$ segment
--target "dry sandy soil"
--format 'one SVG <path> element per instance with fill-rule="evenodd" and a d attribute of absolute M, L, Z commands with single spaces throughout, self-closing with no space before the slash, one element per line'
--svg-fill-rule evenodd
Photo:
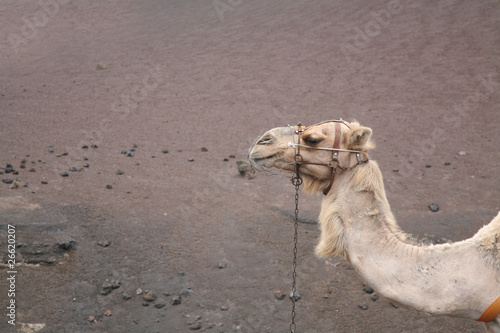
<path fill-rule="evenodd" d="M 498 145 L 500 90 L 500 6 L 498 1 L 288 1 L 204 0 L 188 1 L 6 0 L 0 6 L 0 162 L 1 180 L 19 180 L 19 189 L 0 181 L 0 256 L 4 264 L 0 271 L 0 332 L 188 332 L 192 330 L 212 332 L 287 332 L 290 321 L 291 300 L 277 300 L 275 290 L 290 291 L 293 230 L 293 187 L 285 177 L 257 175 L 253 180 L 238 176 L 235 160 L 244 159 L 254 138 L 272 127 L 298 123 L 309 124 L 332 118 L 356 119 L 373 129 L 378 148 L 370 155 L 381 165 L 391 206 L 402 228 L 420 238 L 435 241 L 466 239 L 500 211 L 500 149 Z M 336 258 L 321 261 L 312 254 L 318 235 L 317 218 L 321 196 L 301 197 L 299 235 L 297 332 L 483 332 L 481 323 L 446 317 L 433 317 L 394 306 L 382 297 L 374 302 L 362 291 L 363 283 L 348 263 Z M 15 227 L 16 251 L 15 296 L 8 296 L 8 225 Z M 16 326 L 8 324 L 9 300 L 16 300 Z M 136 289 L 154 291 L 158 300 L 147 303 Z M 180 305 L 172 305 L 172 298 L 183 292 Z M 438 203 L 440 211 L 430 213 L 429 203 Z M 117 288 L 101 293 L 114 280 Z M 133 157 L 120 153 L 135 148 Z M 362 302 L 369 304 L 367 311 L 357 307 Z"/>

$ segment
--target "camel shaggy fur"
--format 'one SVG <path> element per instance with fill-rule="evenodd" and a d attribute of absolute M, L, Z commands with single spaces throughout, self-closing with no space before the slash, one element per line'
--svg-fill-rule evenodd
<path fill-rule="evenodd" d="M 332 188 L 323 199 L 319 221 L 321 233 L 316 252 L 319 257 L 341 256 L 351 263 L 366 282 L 386 298 L 413 309 L 431 314 L 453 316 L 477 320 L 500 295 L 500 214 L 469 239 L 455 243 L 426 246 L 414 243 L 399 227 L 391 211 L 385 192 L 382 175 L 378 165 L 374 160 L 352 167 L 352 151 L 368 152 L 374 145 L 371 138 L 372 130 L 355 122 L 340 124 L 341 136 L 338 159 L 339 165 Z M 322 192 L 329 185 L 333 169 L 322 164 L 328 164 L 331 160 L 335 131 L 334 122 L 326 122 L 306 128 L 300 135 L 300 146 L 298 142 L 298 133 L 291 127 L 274 128 L 258 138 L 250 149 L 249 159 L 256 168 L 276 168 L 284 172 L 293 173 L 295 166 L 293 162 L 298 146 L 304 163 L 300 165 L 300 175 L 303 179 L 306 192 Z M 484 323 L 487 332 L 500 333 L 500 315 L 491 321 Z"/>

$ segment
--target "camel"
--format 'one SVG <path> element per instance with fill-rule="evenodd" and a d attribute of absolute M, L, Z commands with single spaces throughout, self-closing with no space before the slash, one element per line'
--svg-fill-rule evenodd
<path fill-rule="evenodd" d="M 324 196 L 319 217 L 320 236 L 314 253 L 320 257 L 341 256 L 354 267 L 365 282 L 386 298 L 405 307 L 435 315 L 445 315 L 482 321 L 487 332 L 500 333 L 500 265 L 500 213 L 487 225 L 483 226 L 474 236 L 469 239 L 449 244 L 425 245 L 416 243 L 400 229 L 391 211 L 385 192 L 382 174 L 376 161 L 368 160 L 368 151 L 374 147 L 371 130 L 355 121 L 349 122 L 334 120 L 306 127 L 280 127 L 269 130 L 255 141 L 249 151 L 249 162 L 258 170 L 277 169 L 286 173 L 297 174 L 296 165 L 298 165 L 298 173 L 303 180 L 303 188 L 306 193 L 323 192 Z"/>

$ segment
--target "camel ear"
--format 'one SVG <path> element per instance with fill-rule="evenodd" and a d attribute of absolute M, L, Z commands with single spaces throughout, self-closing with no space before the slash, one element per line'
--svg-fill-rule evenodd
<path fill-rule="evenodd" d="M 357 150 L 367 150 L 373 148 L 373 145 L 370 139 L 372 134 L 372 130 L 370 128 L 366 127 L 359 126 L 359 127 L 354 128 L 348 133 L 347 140 L 348 149 Z"/>

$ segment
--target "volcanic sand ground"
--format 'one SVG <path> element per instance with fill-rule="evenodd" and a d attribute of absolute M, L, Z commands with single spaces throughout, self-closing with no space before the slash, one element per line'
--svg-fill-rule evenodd
<path fill-rule="evenodd" d="M 319 1 L 106 1 L 50 0 L 30 3 L 10 0 L 0 6 L 2 13 L 0 47 L 0 167 L 11 164 L 18 173 L 0 176 L 29 186 L 10 190 L 10 184 L 0 183 L 0 242 L 3 261 L 7 260 L 7 224 L 16 226 L 16 298 L 8 297 L 7 267 L 0 269 L 1 332 L 22 331 L 22 323 L 46 324 L 39 332 L 187 332 L 194 328 L 211 332 L 287 332 L 290 321 L 291 301 L 275 299 L 275 290 L 290 291 L 293 230 L 293 188 L 286 177 L 258 175 L 253 179 L 240 178 L 234 161 L 245 158 L 253 139 L 271 127 L 297 123 L 310 124 L 331 118 L 356 119 L 373 129 L 377 148 L 370 154 L 381 166 L 391 207 L 403 230 L 430 241 L 461 240 L 471 236 L 500 210 L 500 150 L 498 146 L 500 87 L 500 7 L 497 1 L 466 2 L 366 1 L 335 2 Z M 382 297 L 374 302 L 362 290 L 364 284 L 348 263 L 338 258 L 318 259 L 312 253 L 319 234 L 316 222 L 321 196 L 301 197 L 299 226 L 297 332 L 483 332 L 482 325 L 473 321 L 430 316 L 394 306 Z M 153 290 L 165 307 L 145 306 L 136 289 Z M 16 327 L 7 324 L 8 300 L 16 300 Z M 122 284 L 106 296 L 99 293 L 103 283 L 117 280 Z M 183 296 L 179 305 L 171 305 L 171 298 L 190 288 L 191 296 Z M 430 213 L 429 203 L 438 203 L 440 211 Z M 123 155 L 136 146 L 133 157 Z M 357 306 L 362 302 L 369 304 L 366 311 Z M 133 297 L 124 301 L 123 292 Z"/>

